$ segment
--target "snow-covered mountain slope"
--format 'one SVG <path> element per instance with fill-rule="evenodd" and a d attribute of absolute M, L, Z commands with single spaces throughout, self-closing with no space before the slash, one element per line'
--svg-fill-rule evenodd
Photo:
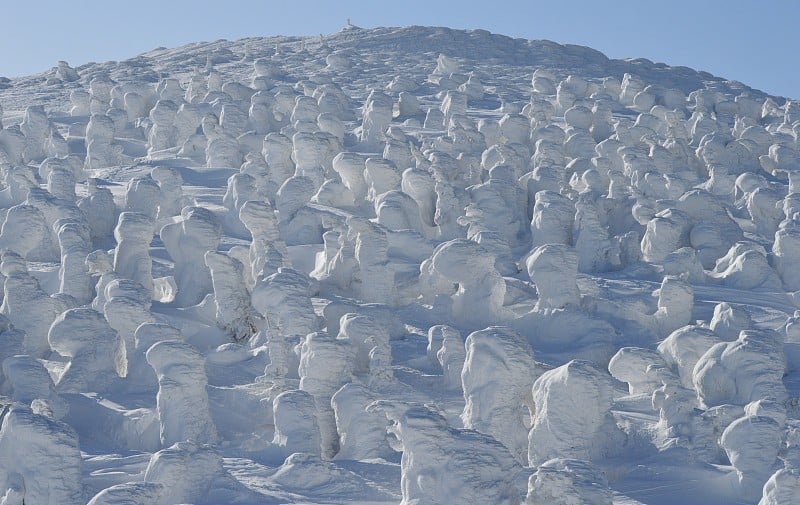
<path fill-rule="evenodd" d="M 4 289 L 0 315 L 0 504 L 358 503 L 365 504 L 793 504 L 800 493 L 800 252 L 800 105 L 709 74 L 642 60 L 610 60 L 592 49 L 469 31 L 419 27 L 363 29 L 350 26 L 330 36 L 253 38 L 157 49 L 126 61 L 57 66 L 46 73 L 5 81 L 0 92 L 0 277 Z"/>
<path fill-rule="evenodd" d="M 728 94 L 750 93 L 761 99 L 767 95 L 743 84 L 684 67 L 673 67 L 643 59 L 614 60 L 591 48 L 574 45 L 563 45 L 547 40 L 515 39 L 481 30 L 462 31 L 441 27 L 412 26 L 399 28 L 346 29 L 334 34 L 317 37 L 278 37 L 250 38 L 234 41 L 199 42 L 171 49 L 159 48 L 121 62 L 87 63 L 76 67 L 80 78 L 75 82 L 58 82 L 57 67 L 41 74 L 11 79 L 4 86 L 3 97 L 6 108 L 20 110 L 29 105 L 45 105 L 49 110 L 66 107 L 70 89 L 85 88 L 93 77 L 101 75 L 120 82 L 137 81 L 156 83 L 163 77 L 186 78 L 209 63 L 226 78 L 245 79 L 251 74 L 253 59 L 272 56 L 276 48 L 283 49 L 280 66 L 290 81 L 306 79 L 326 68 L 326 57 L 333 52 L 341 51 L 350 59 L 351 71 L 336 71 L 340 78 L 332 77 L 357 98 L 363 98 L 371 86 L 385 86 L 387 76 L 430 72 L 430 61 L 441 53 L 462 59 L 467 72 L 476 72 L 490 85 L 498 84 L 505 95 L 528 99 L 530 78 L 527 74 L 540 67 L 551 70 L 559 80 L 573 73 L 586 78 L 620 77 L 627 72 L 657 86 L 677 88 L 686 93 L 708 86 Z"/>

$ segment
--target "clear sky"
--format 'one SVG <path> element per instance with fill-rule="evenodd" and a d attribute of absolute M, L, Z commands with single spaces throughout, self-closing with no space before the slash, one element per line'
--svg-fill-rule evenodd
<path fill-rule="evenodd" d="M 684 65 L 738 81 L 775 95 L 800 98 L 800 0 L 607 0 L 429 1 L 411 0 L 286 0 L 282 1 L 254 0 L 105 0 L 0 0 L 0 76 L 15 76 L 41 72 L 63 59 L 75 66 L 92 61 L 122 60 L 159 46 L 171 47 L 190 42 L 223 38 L 234 40 L 249 36 L 330 34 L 344 27 L 347 17 L 361 27 L 420 25 L 446 26 L 454 28 L 479 28 L 515 37 L 542 39 L 590 46 L 613 58 L 642 57 L 672 65 Z"/>

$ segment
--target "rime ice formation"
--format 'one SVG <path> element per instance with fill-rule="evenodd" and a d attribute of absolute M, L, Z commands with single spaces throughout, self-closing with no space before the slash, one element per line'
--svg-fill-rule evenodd
<path fill-rule="evenodd" d="M 591 460 L 608 455 L 619 438 L 618 428 L 609 412 L 613 398 L 613 385 L 610 375 L 590 362 L 574 360 L 562 366 L 544 373 L 534 383 L 532 391 L 533 409 L 533 424 L 529 433 L 528 459 L 531 464 L 540 464 L 555 456 L 586 460 Z"/>
<path fill-rule="evenodd" d="M 189 439 L 199 443 L 214 443 L 218 440 L 217 432 L 209 413 L 208 395 L 206 391 L 207 380 L 202 356 L 187 343 L 171 340 L 167 340 L 156 343 L 147 350 L 146 357 L 148 362 L 156 372 L 159 386 L 157 400 L 159 421 L 161 426 L 161 442 L 165 447 Z"/>
<path fill-rule="evenodd" d="M 10 208 L 7 213 L 0 232 L 0 244 L 27 259 L 36 260 L 41 259 L 42 249 L 50 248 L 51 242 L 44 215 L 39 209 L 31 205 L 21 203 Z"/>
<path fill-rule="evenodd" d="M 331 399 L 338 389 L 350 380 L 353 370 L 353 361 L 354 350 L 352 344 L 347 340 L 334 338 L 323 332 L 314 332 L 307 335 L 300 345 L 300 362 L 298 371 L 300 378 L 300 389 L 309 393 L 313 396 L 320 432 L 322 448 L 322 456 L 326 458 L 332 458 L 339 450 L 339 442 L 336 432 L 335 414 L 331 404 Z"/>
<path fill-rule="evenodd" d="M 108 188 L 98 186 L 98 180 L 94 178 L 89 178 L 86 183 L 88 195 L 78 200 L 77 203 L 78 208 L 83 212 L 90 228 L 91 238 L 94 245 L 99 245 L 103 244 L 111 237 L 114 227 L 118 221 L 117 210 L 112 194 Z"/>
<path fill-rule="evenodd" d="M 179 215 L 182 208 L 184 199 L 182 190 L 183 180 L 179 171 L 171 167 L 162 167 L 156 166 L 151 171 L 151 178 L 157 182 L 161 199 L 158 205 L 156 220 L 161 220 Z"/>
<path fill-rule="evenodd" d="M 536 410 L 531 395 L 531 389 L 536 378 L 536 366 L 533 359 L 533 353 L 526 339 L 509 328 L 491 327 L 471 334 L 466 339 L 466 357 L 461 375 L 465 402 L 464 410 L 461 416 L 465 427 L 491 435 L 506 446 L 513 455 L 522 462 L 527 459 L 527 430 L 525 416 Z"/>
<path fill-rule="evenodd" d="M 3 343 L 0 347 L 0 366 L 5 359 L 21 355 L 24 336 L 24 332 L 12 328 L 9 320 L 3 315 L 0 319 L 0 335 L 2 335 Z M 0 373 L 0 391 L 5 389 L 7 395 L 8 391 L 11 386 L 10 379 L 5 373 Z"/>
<path fill-rule="evenodd" d="M 658 291 L 658 301 L 657 310 L 653 316 L 655 320 L 657 330 L 660 334 L 667 335 L 676 329 L 681 327 L 689 323 L 691 316 L 693 303 L 694 299 L 693 294 L 693 288 L 687 283 L 679 277 L 671 276 L 665 276 Z"/>
<path fill-rule="evenodd" d="M 735 307 L 726 302 L 723 302 L 716 305 L 714 309 L 714 313 L 709 325 L 711 330 L 725 340 L 729 341 L 737 339 L 740 332 L 751 328 L 752 324 L 752 319 L 746 311 L 739 307 Z"/>
<path fill-rule="evenodd" d="M 74 430 L 67 424 L 37 413 L 26 407 L 15 406 L 5 412 L 0 430 L 0 484 L 3 488 L 4 501 L 11 499 L 11 503 L 39 503 L 51 505 L 82 502 L 84 498 L 81 483 L 82 463 L 78 438 Z"/>
<path fill-rule="evenodd" d="M 43 108 L 39 106 L 34 106 L 26 108 L 23 119 L 19 126 L 21 132 L 25 138 L 25 148 L 23 152 L 23 159 L 28 162 L 31 161 L 41 161 L 48 154 L 45 150 L 45 145 L 50 135 L 50 127 L 48 118 Z"/>
<path fill-rule="evenodd" d="M 97 281 L 95 285 L 95 298 L 91 301 L 91 306 L 94 310 L 103 311 L 106 300 L 105 289 L 112 281 L 120 277 L 113 271 L 113 257 L 107 252 L 103 250 L 95 250 L 88 254 L 85 261 L 89 274 L 97 277 Z"/>
<path fill-rule="evenodd" d="M 295 245 L 315 243 L 320 243 L 323 230 L 320 224 L 320 218 L 311 212 L 307 205 L 318 190 L 311 178 L 304 176 L 291 176 L 278 189 L 275 199 L 275 207 L 280 216 L 279 230 L 287 245 Z"/>
<path fill-rule="evenodd" d="M 290 454 L 299 452 L 319 455 L 321 450 L 320 428 L 317 418 L 314 398 L 310 393 L 300 390 L 290 390 L 277 395 L 273 401 L 273 415 L 275 426 L 274 438 L 272 442 L 285 450 L 286 454 Z"/>
<path fill-rule="evenodd" d="M 238 260 L 227 255 L 212 251 L 208 251 L 205 255 L 205 263 L 211 271 L 212 283 L 214 290 L 217 324 L 228 333 L 237 341 L 249 338 L 256 330 L 256 320 L 250 302 L 250 294 L 244 286 L 244 270 L 242 264 Z"/>
<path fill-rule="evenodd" d="M 443 325 L 431 327 L 429 331 L 435 333 L 441 331 L 442 335 L 441 347 L 436 354 L 437 360 L 443 369 L 444 387 L 449 390 L 461 390 L 463 386 L 461 376 L 466 357 L 465 347 L 459 332 L 453 328 Z"/>
<path fill-rule="evenodd" d="M 644 60 L 612 60 L 589 48 L 443 28 L 361 28 L 349 23 L 340 33 L 310 37 L 275 37 L 193 43 L 178 49 L 158 48 L 132 59 L 70 66 L 64 62 L 36 77 L 0 78 L 0 423 L 0 504 L 65 503 L 363 503 L 444 504 L 585 503 L 785 504 L 797 502 L 800 442 L 797 399 L 800 394 L 800 101 L 777 97 L 701 72 Z"/>
<path fill-rule="evenodd" d="M 309 279 L 295 270 L 282 267 L 279 271 L 259 281 L 252 291 L 252 305 L 266 320 L 268 325 L 284 335 L 304 336 L 320 328 L 320 322 L 311 303 Z"/>
<path fill-rule="evenodd" d="M 430 327 L 427 334 L 428 344 L 427 343 L 426 353 L 429 360 L 432 365 L 436 365 L 439 364 L 438 358 L 438 354 L 444 345 L 444 341 L 445 335 L 453 332 L 457 333 L 457 331 L 445 325 L 436 325 Z M 459 368 L 459 375 L 460 373 L 460 366 Z"/>
<path fill-rule="evenodd" d="M 337 430 L 339 435 L 339 451 L 336 456 L 337 459 L 347 459 L 358 460 L 376 458 L 382 458 L 389 459 L 394 453 L 388 442 L 385 417 L 379 413 L 367 411 L 367 407 L 377 399 L 377 395 L 366 387 L 356 383 L 347 383 L 331 397 L 331 403 L 335 413 Z"/>
<path fill-rule="evenodd" d="M 452 316 L 468 324 L 477 326 L 500 322 L 507 317 L 502 305 L 505 283 L 502 277 L 494 268 L 494 258 L 475 242 L 464 239 L 455 239 L 444 243 L 435 250 L 430 262 L 431 276 L 440 278 L 450 285 L 451 292 L 435 293 L 450 296 L 452 303 Z"/>
<path fill-rule="evenodd" d="M 536 285 L 539 297 L 535 308 L 541 310 L 551 308 L 561 308 L 571 305 L 576 305 L 580 303 L 580 295 L 575 279 L 577 275 L 578 261 L 578 256 L 574 250 L 567 246 L 556 243 L 536 247 L 526 261 L 527 270 L 531 281 Z"/>
<path fill-rule="evenodd" d="M 156 483 L 134 482 L 114 485 L 104 489 L 97 494 L 89 501 L 87 505 L 116 505 L 122 503 L 157 503 L 162 492 L 164 486 Z"/>
<path fill-rule="evenodd" d="M 159 205 L 162 199 L 161 191 L 159 185 L 150 175 L 131 179 L 128 183 L 126 189 L 124 210 L 128 212 L 135 212 L 147 215 L 150 219 L 155 219 L 158 212 Z"/>
<path fill-rule="evenodd" d="M 707 406 L 714 406 L 729 403 L 741 405 L 764 398 L 769 398 L 779 401 L 785 401 L 786 391 L 782 381 L 785 370 L 785 359 L 778 333 L 767 330 L 743 330 L 736 341 L 716 343 L 698 360 L 693 372 L 693 382 L 699 397 Z"/>
<path fill-rule="evenodd" d="M 363 118 L 362 125 L 361 140 L 366 148 L 376 147 L 384 137 L 384 132 L 391 122 L 393 102 L 389 96 L 376 90 L 372 90 L 367 98 L 363 108 Z"/>
<path fill-rule="evenodd" d="M 707 328 L 694 325 L 690 325 L 677 329 L 658 345 L 657 350 L 661 355 L 669 368 L 678 375 L 682 385 L 686 388 L 694 388 L 693 379 L 695 366 L 700 359 L 711 347 L 720 342 L 720 338 Z"/>
<path fill-rule="evenodd" d="M 549 460 L 543 463 L 529 479 L 528 486 L 528 492 L 525 504 L 532 505 L 543 503 L 558 505 L 565 505 L 575 503 L 579 503 L 587 505 L 612 505 L 612 494 L 605 479 L 600 472 L 589 463 L 581 460 L 559 458 Z"/>
<path fill-rule="evenodd" d="M 763 488 L 763 495 L 758 505 L 782 505 L 791 503 L 800 487 L 800 472 L 796 469 L 780 469 L 772 475 Z"/>
<path fill-rule="evenodd" d="M 144 214 L 133 212 L 121 212 L 118 222 L 114 230 L 114 236 L 117 242 L 114 252 L 113 269 L 119 276 L 129 279 L 138 283 L 151 293 L 153 288 L 152 271 L 152 264 L 149 252 L 149 243 L 153 237 L 154 225 L 152 218 Z"/>
<path fill-rule="evenodd" d="M 384 410 L 403 446 L 401 487 L 403 499 L 400 503 L 405 504 L 417 503 L 444 504 L 456 499 L 459 503 L 478 504 L 490 499 L 494 504 L 520 504 L 519 492 L 512 482 L 520 467 L 505 447 L 490 437 L 472 430 L 458 430 L 450 427 L 441 415 L 423 406 L 405 406 L 376 402 L 369 408 Z M 426 457 L 420 458 L 423 453 Z"/>
<path fill-rule="evenodd" d="M 101 393 L 113 385 L 116 377 L 124 377 L 127 373 L 127 362 L 124 342 L 113 328 L 111 328 L 100 313 L 88 308 L 76 308 L 63 312 L 53 323 L 49 330 L 48 339 L 51 349 L 70 360 L 56 383 L 56 387 L 59 392 L 74 393 L 91 390 Z"/>
<path fill-rule="evenodd" d="M 380 226 L 365 219 L 352 217 L 347 219 L 348 235 L 355 238 L 354 257 L 358 266 L 358 274 L 360 278 L 360 295 L 361 299 L 392 305 L 396 296 L 393 287 L 391 269 L 388 265 L 388 241 L 387 232 Z"/>
<path fill-rule="evenodd" d="M 150 152 L 159 151 L 174 146 L 177 141 L 177 130 L 175 123 L 178 107 L 175 102 L 161 99 L 157 101 L 155 105 L 149 112 L 149 117 L 152 124 L 149 132 L 148 139 Z"/>
<path fill-rule="evenodd" d="M 225 474 L 222 465 L 222 458 L 210 447 L 194 441 L 186 441 L 174 444 L 154 454 L 151 458 L 144 472 L 144 483 L 161 485 L 161 491 L 157 493 L 157 498 L 153 503 L 157 505 L 165 505 L 173 503 L 199 502 L 207 499 L 208 492 L 212 489 L 215 478 Z"/>
<path fill-rule="evenodd" d="M 633 395 L 644 393 L 648 394 L 663 385 L 665 379 L 671 379 L 668 367 L 661 355 L 656 351 L 648 349 L 633 347 L 622 347 L 610 360 L 608 369 L 612 376 L 621 381 L 628 383 L 629 393 Z"/>
<path fill-rule="evenodd" d="M 91 300 L 91 283 L 85 260 L 91 249 L 91 232 L 87 224 L 83 222 L 70 220 L 66 221 L 58 220 L 54 226 L 57 230 L 57 234 L 61 251 L 61 267 L 59 271 L 60 292 L 72 296 L 78 303 L 85 304 Z"/>
<path fill-rule="evenodd" d="M 765 251 L 756 244 L 743 242 L 739 242 L 730 248 L 726 255 L 718 259 L 711 274 L 711 278 L 720 279 L 724 286 L 735 287 L 741 289 L 758 289 L 762 290 L 781 289 L 781 280 L 768 263 Z"/>
<path fill-rule="evenodd" d="M 79 75 L 77 71 L 73 68 L 65 61 L 58 61 L 56 69 L 56 77 L 61 80 L 65 82 L 70 82 L 75 81 L 79 79 Z"/>
<path fill-rule="evenodd" d="M 281 238 L 278 229 L 278 218 L 274 210 L 268 203 L 254 200 L 248 200 L 242 204 L 239 210 L 239 218 L 253 237 L 249 249 L 250 277 L 247 281 L 248 286 L 252 286 L 257 281 L 274 273 L 288 262 L 288 252 L 285 244 Z"/>
<path fill-rule="evenodd" d="M 118 332 L 124 343 L 129 355 L 135 346 L 135 332 L 140 324 L 155 322 L 155 318 L 150 311 L 151 305 L 151 298 L 149 292 L 140 284 L 128 279 L 113 279 L 104 287 L 104 302 L 102 311 L 110 326 Z"/>
<path fill-rule="evenodd" d="M 231 176 L 228 180 L 227 189 L 223 199 L 223 204 L 230 212 L 232 218 L 235 219 L 237 217 L 241 207 L 247 201 L 257 199 L 257 189 L 255 185 L 255 178 L 247 174 L 239 173 Z"/>
<path fill-rule="evenodd" d="M 5 380 L 3 387 L 8 396 L 16 402 L 28 405 L 35 401 L 45 405 L 54 419 L 62 419 L 69 408 L 66 402 L 57 395 L 53 382 L 47 371 L 41 363 L 29 355 L 16 355 L 5 358 L 2 363 L 2 369 Z"/>
<path fill-rule="evenodd" d="M 349 341 L 355 353 L 354 372 L 363 374 L 369 371 L 370 353 L 377 345 L 390 352 L 390 334 L 385 324 L 375 318 L 368 315 L 353 313 L 348 313 L 340 318 L 338 339 Z"/>
<path fill-rule="evenodd" d="M 184 337 L 177 328 L 163 323 L 149 322 L 143 322 L 136 327 L 133 336 L 133 347 L 128 354 L 128 381 L 138 383 L 139 387 L 153 389 L 158 387 L 157 377 L 154 369 L 146 360 L 146 351 L 155 344 L 162 341 L 183 341 Z"/>
<path fill-rule="evenodd" d="M 335 292 L 341 292 L 349 289 L 353 281 L 353 276 L 358 267 L 355 257 L 355 246 L 348 241 L 347 230 L 342 229 L 341 231 L 331 230 L 323 233 L 323 251 L 316 257 L 315 267 L 310 276 L 319 281 L 320 285 L 330 289 Z"/>
<path fill-rule="evenodd" d="M 800 237 L 800 230 L 798 230 L 793 216 L 787 216 L 791 221 L 782 223 L 780 228 L 776 232 L 772 249 L 775 259 L 775 268 L 783 282 L 784 286 L 787 290 L 795 290 L 800 289 L 800 279 L 795 271 L 791 266 L 796 259 L 796 245 Z"/>
<path fill-rule="evenodd" d="M 185 207 L 181 212 L 179 221 L 165 225 L 160 232 L 160 236 L 170 256 L 175 263 L 175 280 L 178 290 L 175 299 L 176 303 L 185 306 L 197 304 L 214 289 L 209 268 L 205 263 L 204 256 L 206 251 L 216 250 L 222 232 L 221 227 L 213 213 L 203 207 Z"/>
<path fill-rule="evenodd" d="M 731 423 L 722 434 L 720 442 L 737 474 L 742 493 L 748 499 L 758 498 L 761 494 L 761 489 L 773 471 L 776 464 L 780 444 L 781 434 L 780 426 L 774 419 L 764 416 L 744 416 Z"/>
<path fill-rule="evenodd" d="M 3 292 L 4 296 L 0 311 L 14 326 L 25 333 L 22 345 L 25 353 L 38 358 L 46 356 L 52 350 L 48 341 L 48 332 L 52 323 L 64 311 L 75 306 L 74 300 L 67 296 L 58 295 L 49 295 L 42 289 L 38 280 L 29 273 L 22 258 L 10 251 L 6 250 L 0 254 L 0 272 L 5 277 Z M 36 306 L 38 310 L 29 310 Z"/>
<path fill-rule="evenodd" d="M 90 169 L 94 169 L 117 165 L 125 163 L 127 159 L 123 152 L 123 146 L 114 142 L 115 132 L 115 126 L 112 118 L 106 115 L 93 112 L 86 128 L 86 159 L 85 168 Z"/>

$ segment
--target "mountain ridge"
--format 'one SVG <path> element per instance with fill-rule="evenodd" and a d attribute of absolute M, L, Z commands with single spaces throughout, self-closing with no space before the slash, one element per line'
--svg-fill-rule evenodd
<path fill-rule="evenodd" d="M 621 79 L 626 72 L 649 82 L 676 88 L 687 94 L 696 89 L 711 87 L 730 94 L 748 93 L 759 99 L 770 97 L 781 103 L 784 98 L 771 95 L 742 83 L 683 66 L 672 66 L 643 58 L 611 59 L 598 50 L 585 46 L 559 43 L 544 39 L 514 38 L 480 29 L 467 30 L 413 25 L 404 27 L 345 28 L 333 34 L 320 36 L 277 36 L 251 37 L 234 40 L 199 41 L 171 48 L 159 47 L 124 60 L 85 63 L 76 67 L 81 79 L 73 83 L 62 83 L 55 80 L 56 67 L 37 74 L 10 79 L 0 96 L 13 103 L 21 110 L 27 105 L 42 105 L 59 108 L 66 106 L 70 90 L 87 85 L 94 76 L 105 75 L 118 82 L 135 80 L 156 82 L 161 77 L 186 77 L 199 68 L 206 69 L 209 62 L 221 73 L 242 77 L 251 71 L 253 59 L 274 56 L 276 44 L 285 54 L 284 66 L 289 66 L 287 73 L 298 80 L 310 74 L 290 65 L 302 55 L 309 61 L 323 62 L 328 54 L 338 51 L 353 53 L 359 70 L 376 70 L 375 59 L 380 56 L 393 57 L 405 54 L 430 54 L 430 66 L 440 52 L 451 57 L 482 63 L 478 65 L 465 65 L 465 70 L 480 71 L 486 65 L 500 65 L 515 68 L 528 67 L 527 72 L 518 74 L 528 84 L 531 71 L 540 68 L 551 70 L 559 79 L 574 74 L 587 78 L 615 77 Z M 44 88 L 31 93 L 30 87 L 42 84 Z"/>

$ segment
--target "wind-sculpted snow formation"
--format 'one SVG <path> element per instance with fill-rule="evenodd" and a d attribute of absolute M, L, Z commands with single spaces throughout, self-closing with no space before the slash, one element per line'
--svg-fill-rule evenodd
<path fill-rule="evenodd" d="M 63 61 L 44 74 L 8 80 L 0 94 L 0 505 L 348 503 L 439 505 L 466 504 L 796 504 L 800 484 L 800 105 L 706 73 L 644 60 L 611 60 L 589 48 L 441 28 L 360 28 L 350 25 L 330 36 L 254 38 L 157 49 L 126 61 L 71 66 Z"/>

